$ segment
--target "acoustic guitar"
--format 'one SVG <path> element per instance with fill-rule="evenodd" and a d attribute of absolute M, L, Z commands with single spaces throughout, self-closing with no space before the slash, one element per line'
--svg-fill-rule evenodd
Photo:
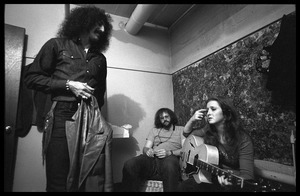
<path fill-rule="evenodd" d="M 247 180 L 235 174 L 237 172 L 233 170 L 225 170 L 218 167 L 219 163 L 219 154 L 218 149 L 214 146 L 208 145 L 203 143 L 203 138 L 193 135 L 188 136 L 183 143 L 180 160 L 181 174 L 182 179 L 186 180 L 193 177 L 197 183 L 212 183 L 212 176 L 216 175 L 220 176 L 223 175 L 235 186 L 241 191 L 266 192 L 272 192 L 277 190 L 269 184 L 262 182 L 257 182 L 254 180 Z"/>

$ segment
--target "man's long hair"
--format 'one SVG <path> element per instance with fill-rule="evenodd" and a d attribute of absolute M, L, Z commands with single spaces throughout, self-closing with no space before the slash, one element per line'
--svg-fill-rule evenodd
<path fill-rule="evenodd" d="M 111 16 L 105 12 L 105 10 L 98 8 L 94 6 L 84 6 L 82 7 L 77 7 L 72 9 L 70 13 L 65 19 L 62 23 L 57 33 L 57 37 L 71 39 L 78 39 L 81 34 L 89 32 L 96 24 L 103 24 L 104 28 L 104 32 L 101 36 L 101 44 L 95 46 L 101 53 L 107 50 L 112 31 L 112 23 L 111 25 L 112 20 Z"/>
<path fill-rule="evenodd" d="M 154 124 L 156 128 L 162 128 L 165 126 L 161 123 L 160 118 L 160 117 L 164 112 L 169 114 L 171 119 L 170 124 L 174 125 L 177 124 L 178 120 L 176 115 L 173 111 L 168 108 L 161 108 L 156 112 L 154 120 Z"/>

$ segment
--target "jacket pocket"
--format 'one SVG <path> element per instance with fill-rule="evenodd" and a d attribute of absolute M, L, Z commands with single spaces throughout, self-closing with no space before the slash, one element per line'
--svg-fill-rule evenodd
<path fill-rule="evenodd" d="M 75 54 L 71 54 L 69 51 L 63 50 L 61 53 L 62 58 L 66 60 L 72 60 L 81 59 L 80 56 L 79 56 Z"/>
<path fill-rule="evenodd" d="M 59 54 L 58 60 L 58 64 L 59 64 L 63 65 L 63 69 L 69 70 L 73 73 L 69 73 L 72 75 L 74 72 L 74 74 L 78 72 L 78 67 L 80 67 L 82 61 L 80 55 L 78 54 L 72 54 L 70 51 L 66 50 L 62 50 Z"/>

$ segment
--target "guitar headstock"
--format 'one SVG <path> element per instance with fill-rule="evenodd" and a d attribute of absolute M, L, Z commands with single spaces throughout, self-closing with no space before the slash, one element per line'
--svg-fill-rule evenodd
<path fill-rule="evenodd" d="M 272 182 L 266 179 L 261 178 L 257 178 L 257 180 L 244 180 L 245 184 L 244 182 L 245 185 L 243 190 L 245 191 L 254 192 L 279 192 L 281 189 L 281 184 L 276 182 Z"/>

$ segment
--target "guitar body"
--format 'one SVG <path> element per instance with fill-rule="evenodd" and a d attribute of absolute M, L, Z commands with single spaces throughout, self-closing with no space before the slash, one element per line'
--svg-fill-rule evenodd
<path fill-rule="evenodd" d="M 182 180 L 186 180 L 193 177 L 197 183 L 211 183 L 211 176 L 214 175 L 219 175 L 217 176 L 225 175 L 226 178 L 241 191 L 266 192 L 272 192 L 277 191 L 281 187 L 275 187 L 269 183 L 265 183 L 264 181 L 258 182 L 254 180 L 244 180 L 241 176 L 235 175 L 233 170 L 225 170 L 218 167 L 219 163 L 219 154 L 218 149 L 214 146 L 209 145 L 205 144 L 203 138 L 194 135 L 190 135 L 190 136 L 186 138 L 183 144 L 181 153 L 180 162 L 181 174 Z"/>
<path fill-rule="evenodd" d="M 196 147 L 197 147 L 204 143 L 203 140 L 203 138 L 192 135 L 189 135 L 185 140 L 182 146 L 181 154 L 180 159 L 180 165 L 182 177 L 183 180 L 187 180 L 190 176 L 186 173 L 187 162 L 191 160 L 188 159 L 190 159 L 189 152 L 192 151 L 193 151 L 193 154 L 195 154 Z"/>
<path fill-rule="evenodd" d="M 215 165 L 219 165 L 219 155 L 218 150 L 216 147 L 204 144 L 203 139 L 203 138 L 197 136 L 191 135 L 184 141 L 184 143 L 182 149 L 181 159 L 180 163 L 182 174 L 182 180 L 186 180 L 192 176 L 193 176 L 196 182 L 199 183 L 203 182 L 207 183 L 211 183 L 211 173 L 208 171 L 195 167 L 195 157 L 197 157 L 196 161 L 199 160 L 203 161 L 203 162 Z"/>

